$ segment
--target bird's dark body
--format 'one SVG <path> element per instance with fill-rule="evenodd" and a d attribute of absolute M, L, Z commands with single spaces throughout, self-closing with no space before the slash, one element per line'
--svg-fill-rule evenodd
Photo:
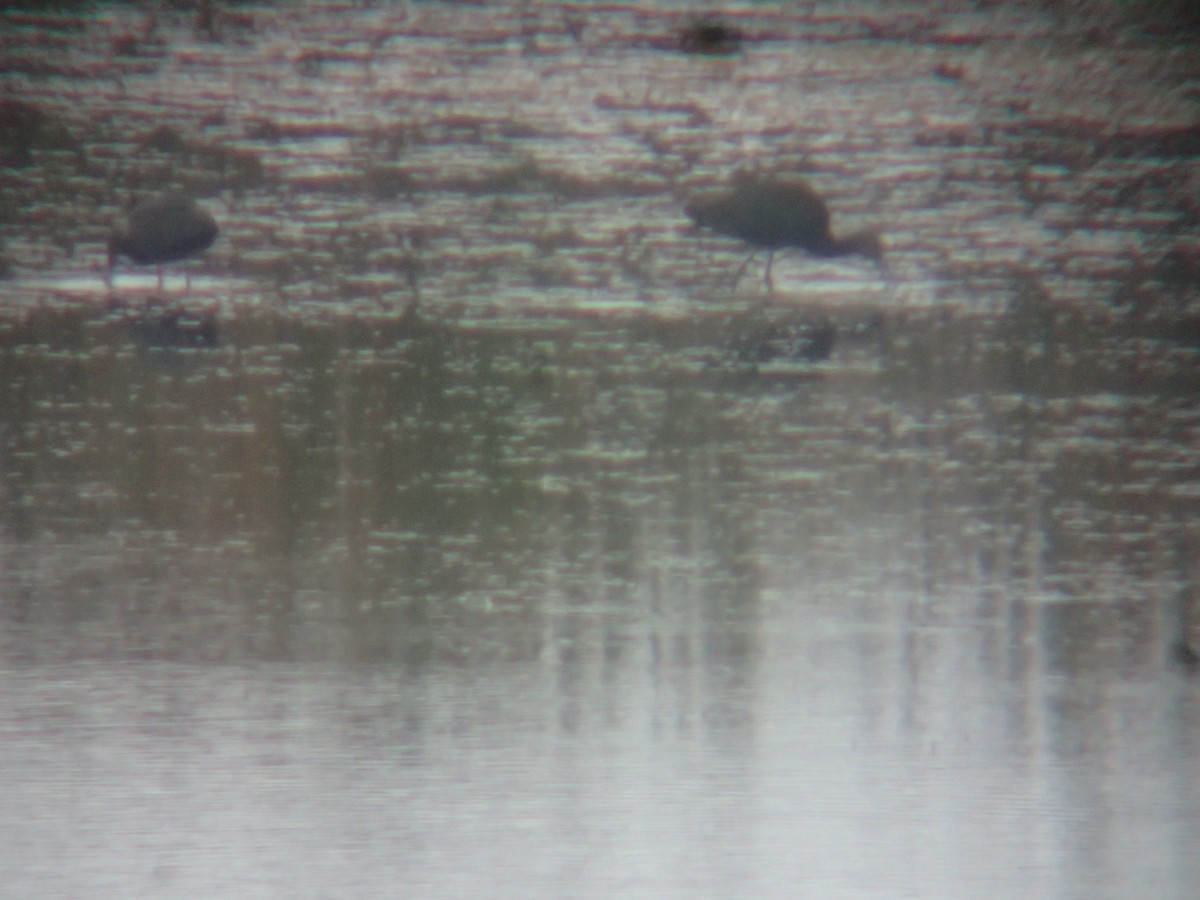
<path fill-rule="evenodd" d="M 118 255 L 123 255 L 140 265 L 155 265 L 181 261 L 203 253 L 213 244 L 219 232 L 218 226 L 212 217 L 188 198 L 176 195 L 167 195 L 139 203 L 129 214 L 128 228 L 114 234 L 109 244 L 110 268 Z"/>
<path fill-rule="evenodd" d="M 780 249 L 786 247 L 802 247 L 820 256 L 828 241 L 830 217 L 825 203 L 810 186 L 799 180 L 767 180 L 755 179 L 741 182 L 731 190 L 697 198 L 689 204 L 686 211 L 696 224 L 744 241 L 762 249 Z"/>

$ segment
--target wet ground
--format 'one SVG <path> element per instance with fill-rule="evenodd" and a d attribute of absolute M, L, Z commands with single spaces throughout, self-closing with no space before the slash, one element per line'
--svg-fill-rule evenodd
<path fill-rule="evenodd" d="M 113 6 L 0 15 L 0 635 L 0 892 L 15 896 L 370 897 L 394 895 L 470 897 L 1191 897 L 1200 878 L 1200 462 L 1200 57 L 1184 4 L 748 4 L 724 9 L 738 52 L 680 53 L 689 6 L 527 3 L 216 6 L 206 13 Z M 741 170 L 803 174 L 828 197 L 837 230 L 880 226 L 889 249 L 887 278 L 867 263 L 776 254 L 772 293 L 736 240 L 690 233 L 683 202 Z M 154 272 L 125 267 L 105 286 L 105 237 L 130 202 L 169 187 L 196 195 L 222 225 L 216 246 L 157 286 Z"/>

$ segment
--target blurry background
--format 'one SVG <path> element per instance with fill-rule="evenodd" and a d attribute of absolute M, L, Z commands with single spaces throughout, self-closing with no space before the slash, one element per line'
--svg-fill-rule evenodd
<path fill-rule="evenodd" d="M 210 897 L 1192 897 L 1200 876 L 1200 562 L 1200 278 L 1200 60 L 1196 14 L 1186 2 L 569 4 L 531 3 L 66 4 L 0 13 L 0 893 L 17 897 L 135 896 Z M 879 226 L 888 245 L 888 281 L 867 263 L 777 253 L 768 295 L 760 258 L 732 285 L 747 249 L 731 239 L 690 233 L 684 201 L 741 170 L 803 175 L 828 198 L 836 230 Z M 223 228 L 213 249 L 157 286 L 154 271 L 121 265 L 111 291 L 102 281 L 107 233 L 134 201 L 171 188 L 197 197 Z M 837 330 L 829 360 L 806 360 L 802 339 L 828 323 Z M 726 27 L 730 44 L 695 53 L 699 21 Z"/>

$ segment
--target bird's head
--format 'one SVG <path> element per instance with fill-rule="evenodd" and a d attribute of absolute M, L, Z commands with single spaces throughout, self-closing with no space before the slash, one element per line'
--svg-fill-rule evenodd
<path fill-rule="evenodd" d="M 706 203 L 704 196 L 696 196 L 687 201 L 684 208 L 684 211 L 688 218 L 692 220 L 695 228 L 703 227 L 708 224 L 708 221 L 711 215 L 710 203 Z"/>
<path fill-rule="evenodd" d="M 879 232 L 872 230 L 865 230 L 847 236 L 841 241 L 847 253 L 858 254 L 870 259 L 882 268 L 885 268 L 884 255 L 885 246 Z"/>
<path fill-rule="evenodd" d="M 722 223 L 727 222 L 732 212 L 730 193 L 721 191 L 710 191 L 695 195 L 689 199 L 685 206 L 684 211 L 694 224 L 693 231 L 700 228 L 711 228 L 718 231 L 722 231 Z"/>

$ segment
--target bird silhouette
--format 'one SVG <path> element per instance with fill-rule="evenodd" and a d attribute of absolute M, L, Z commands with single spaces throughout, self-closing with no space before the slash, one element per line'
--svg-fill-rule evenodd
<path fill-rule="evenodd" d="M 685 212 L 697 226 L 745 241 L 755 249 L 734 277 L 737 282 L 758 249 L 768 252 L 765 281 L 769 290 L 773 289 L 771 270 L 774 251 L 790 247 L 801 248 L 818 257 L 838 257 L 859 254 L 883 266 L 883 244 L 877 231 L 865 230 L 837 237 L 831 233 L 829 211 L 823 199 L 804 179 L 792 176 L 763 176 L 738 173 L 730 189 L 698 195 L 686 203 Z"/>
<path fill-rule="evenodd" d="M 740 51 L 743 38 L 741 30 L 718 19 L 710 18 L 699 18 L 691 21 L 678 32 L 677 41 L 678 49 L 684 53 L 710 55 L 730 55 Z"/>
<path fill-rule="evenodd" d="M 181 261 L 201 254 L 211 246 L 220 231 L 213 217 L 188 197 L 176 194 L 167 194 L 138 203 L 129 214 L 127 226 L 112 233 L 108 243 L 108 266 L 106 279 L 111 286 L 112 272 L 118 258 L 123 255 L 138 265 L 158 265 L 158 287 L 161 292 L 163 285 L 162 264 Z"/>

